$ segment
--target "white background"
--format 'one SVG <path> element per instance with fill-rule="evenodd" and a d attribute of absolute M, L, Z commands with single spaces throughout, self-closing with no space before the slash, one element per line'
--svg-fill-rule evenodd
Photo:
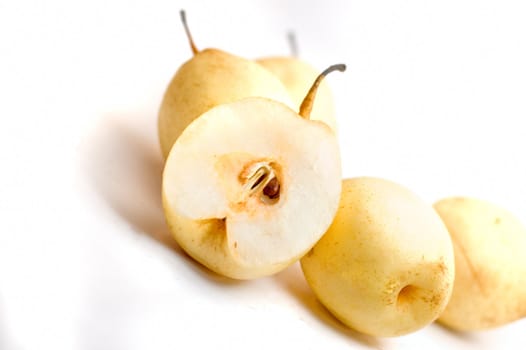
<path fill-rule="evenodd" d="M 402 183 L 431 203 L 442 196 L 467 195 L 488 199 L 507 207 L 526 223 L 526 128 L 526 5 L 521 0 L 307 1 L 88 1 L 0 1 L 0 349 L 269 349 L 273 348 L 338 349 L 443 349 L 447 347 L 461 349 L 526 348 L 526 322 L 521 321 L 493 331 L 457 335 L 435 324 L 406 337 L 379 340 L 347 330 L 316 302 L 296 264 L 278 275 L 251 282 L 237 282 L 218 277 L 191 261 L 171 239 L 164 222 L 159 195 L 162 164 L 156 133 L 156 115 L 164 90 L 179 65 L 191 56 L 178 16 L 179 8 L 185 8 L 198 47 L 214 46 L 247 57 L 289 54 L 285 32 L 295 30 L 302 57 L 321 70 L 332 63 L 346 62 L 349 71 L 328 78 L 336 99 L 345 176 L 375 175 Z"/>

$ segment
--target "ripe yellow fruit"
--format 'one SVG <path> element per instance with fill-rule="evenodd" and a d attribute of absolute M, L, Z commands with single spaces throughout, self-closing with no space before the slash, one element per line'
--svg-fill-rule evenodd
<path fill-rule="evenodd" d="M 454 260 L 452 244 L 446 228 L 433 208 L 404 187 L 383 179 L 363 177 L 343 180 L 339 209 L 334 220 L 327 232 L 308 254 L 300 260 L 307 281 L 326 308 L 345 324 L 354 329 L 373 336 L 397 336 L 416 331 L 434 321 L 444 309 L 451 293 L 454 275 Z"/>
<path fill-rule="evenodd" d="M 190 124 L 175 143 L 167 159 L 163 176 L 163 203 L 166 219 L 175 238 L 182 248 L 195 259 L 215 272 L 236 279 L 251 279 L 276 273 L 296 261 L 316 243 L 329 226 L 337 210 L 341 186 L 341 174 L 338 144 L 335 136 L 325 124 L 300 118 L 297 113 L 279 102 L 253 97 L 214 107 Z"/>

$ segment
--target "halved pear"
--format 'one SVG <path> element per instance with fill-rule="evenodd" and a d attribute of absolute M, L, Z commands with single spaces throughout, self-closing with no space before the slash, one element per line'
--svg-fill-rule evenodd
<path fill-rule="evenodd" d="M 258 59 L 255 61 L 277 76 L 286 88 L 292 100 L 293 105 L 298 109 L 312 84 L 316 79 L 320 72 L 308 63 L 296 57 L 281 57 L 270 57 Z M 328 83 L 324 81 L 320 84 L 310 118 L 313 120 L 319 120 L 327 124 L 333 131 L 337 132 L 337 123 L 335 113 L 334 101 L 332 93 Z"/>
<path fill-rule="evenodd" d="M 164 95 L 159 112 L 158 121 L 158 130 L 162 153 L 166 158 L 173 144 L 183 131 L 192 121 L 211 108 L 220 104 L 232 102 L 250 96 L 266 97 L 293 106 L 288 92 L 279 79 L 256 62 L 233 55 L 217 49 L 207 49 L 200 51 L 196 48 L 187 26 L 184 13 L 182 10 L 181 17 L 194 56 L 180 67 L 171 81 Z"/>
<path fill-rule="evenodd" d="M 341 186 L 341 175 L 339 149 L 335 135 L 325 124 L 303 118 L 282 103 L 263 98 L 253 97 L 214 107 L 192 122 L 176 141 L 167 159 L 163 175 L 163 201 L 166 218 L 176 240 L 188 254 L 215 272 L 236 279 L 250 279 L 275 273 L 296 261 L 316 243 L 329 226 L 338 208 Z"/>

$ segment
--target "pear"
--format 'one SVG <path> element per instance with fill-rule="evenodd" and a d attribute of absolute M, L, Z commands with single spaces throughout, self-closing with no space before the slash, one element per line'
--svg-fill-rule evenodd
<path fill-rule="evenodd" d="M 360 177 L 344 180 L 338 212 L 331 226 L 319 242 L 301 260 L 301 266 L 307 281 L 318 298 L 334 316 L 348 326 L 360 332 L 375 336 L 399 336 L 413 332 L 433 322 L 444 309 L 451 293 L 454 275 L 454 260 L 452 244 L 446 228 L 433 208 L 407 189 L 395 183 L 379 178 Z"/>
<path fill-rule="evenodd" d="M 189 31 L 184 12 L 181 10 L 181 18 L 194 56 L 180 67 L 171 81 L 164 95 L 158 117 L 158 130 L 162 153 L 166 158 L 173 144 L 187 126 L 196 118 L 211 108 L 220 104 L 236 101 L 245 97 L 254 96 L 266 97 L 293 106 L 287 91 L 279 79 L 270 72 L 255 62 L 228 53 L 217 49 L 207 49 L 200 51 L 196 48 Z"/>
<path fill-rule="evenodd" d="M 453 241 L 456 263 L 456 274 L 452 297 L 444 312 L 439 319 L 441 323 L 455 330 L 464 331 L 475 331 L 497 327 L 514 321 L 526 316 L 526 229 L 520 221 L 507 210 L 489 202 L 473 198 L 461 197 L 453 197 L 440 200 L 434 206 L 446 225 Z"/>
<path fill-rule="evenodd" d="M 288 36 L 292 52 L 292 56 L 279 56 L 259 58 L 256 61 L 271 72 L 280 79 L 285 86 L 295 106 L 300 106 L 307 92 L 312 84 L 316 79 L 320 72 L 310 64 L 302 60 L 297 57 L 297 47 L 295 37 L 292 32 Z M 319 120 L 325 122 L 332 130 L 337 131 L 337 126 L 333 96 L 328 84 L 324 81 L 320 85 L 310 118 L 313 120 Z"/>
<path fill-rule="evenodd" d="M 296 261 L 316 243 L 329 226 L 337 210 L 341 188 L 341 168 L 338 143 L 332 130 L 323 123 L 308 119 L 316 89 L 323 77 L 333 70 L 344 70 L 344 65 L 331 67 L 322 73 L 307 95 L 299 114 L 282 103 L 261 97 L 250 97 L 213 107 L 191 123 L 174 143 L 165 164 L 162 189 L 164 211 L 169 226 L 177 242 L 193 258 L 219 274 L 236 279 L 251 279 L 276 273 Z"/>

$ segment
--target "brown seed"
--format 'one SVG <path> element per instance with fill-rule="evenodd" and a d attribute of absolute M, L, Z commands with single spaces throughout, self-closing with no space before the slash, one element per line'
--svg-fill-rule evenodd
<path fill-rule="evenodd" d="M 279 197 L 280 188 L 280 184 L 276 177 L 273 177 L 265 187 L 263 190 L 263 194 L 269 198 L 274 199 Z"/>

